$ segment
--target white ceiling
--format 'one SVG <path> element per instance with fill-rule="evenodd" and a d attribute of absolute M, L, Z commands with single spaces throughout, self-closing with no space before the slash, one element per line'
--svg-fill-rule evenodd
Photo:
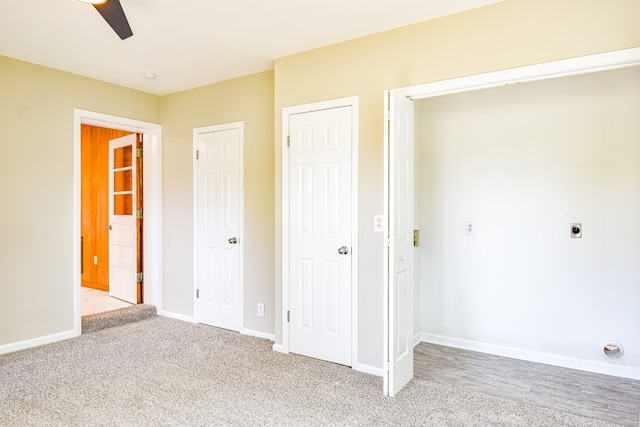
<path fill-rule="evenodd" d="M 496 2 L 500 0 L 180 0 L 120 0 L 135 35 L 122 41 L 92 6 L 73 0 L 0 0 L 0 54 L 159 95 L 180 91 L 240 76 L 271 69 L 275 58 L 427 20 Z M 156 80 L 146 80 L 143 75 L 149 71 L 158 75 Z"/>

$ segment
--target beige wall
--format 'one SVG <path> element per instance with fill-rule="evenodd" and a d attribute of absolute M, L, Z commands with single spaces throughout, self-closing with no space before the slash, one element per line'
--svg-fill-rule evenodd
<path fill-rule="evenodd" d="M 383 90 L 582 55 L 640 46 L 640 32 L 637 28 L 640 6 L 637 0 L 508 0 L 476 10 L 275 60 L 275 71 L 261 73 L 158 98 L 147 94 L 0 56 L 0 192 L 3 206 L 0 238 L 0 345 L 63 332 L 73 329 L 72 217 L 73 213 L 73 107 L 163 124 L 163 309 L 187 317 L 192 315 L 192 127 L 245 120 L 245 235 L 256 237 L 245 249 L 245 328 L 274 333 L 281 340 L 280 297 L 280 237 L 281 107 L 353 95 L 360 96 L 359 180 L 360 184 L 360 317 L 359 364 L 382 367 L 382 235 L 372 232 L 372 215 L 382 213 L 383 153 Z M 265 319 L 253 318 L 256 301 L 268 304 Z M 276 313 L 269 309 L 275 298 Z"/>
<path fill-rule="evenodd" d="M 274 232 L 274 184 L 273 71 L 268 71 L 162 97 L 160 102 L 163 128 L 163 276 L 164 283 L 163 307 L 165 311 L 187 316 L 193 316 L 193 240 L 192 236 L 193 200 L 192 128 L 240 121 L 244 122 L 244 328 L 274 334 L 274 256 L 273 252 Z M 265 303 L 265 317 L 256 317 L 257 302 Z"/>
<path fill-rule="evenodd" d="M 158 97 L 106 83 L 0 56 L 0 192 L 1 196 L 0 233 L 0 346 L 74 330 L 73 218 L 74 186 L 74 108 L 78 108 L 151 122 L 159 122 Z"/>
<path fill-rule="evenodd" d="M 273 253 L 274 195 L 273 134 L 273 70 L 162 97 L 152 95 L 0 56 L 0 143 L 2 147 L 0 191 L 3 209 L 0 235 L 0 346 L 57 334 L 73 330 L 73 180 L 74 108 L 162 124 L 163 192 L 163 307 L 166 312 L 186 317 L 192 316 L 192 131 L 194 127 L 237 121 L 245 121 L 244 187 L 245 233 L 245 328 L 269 334 L 274 334 L 274 258 Z M 266 303 L 265 317 L 256 317 L 256 302 Z"/>
<path fill-rule="evenodd" d="M 275 60 L 276 256 L 276 302 L 280 304 L 281 292 L 280 250 L 281 156 L 281 113 L 282 107 L 353 95 L 360 96 L 359 180 L 361 184 L 359 206 L 360 213 L 359 364 L 382 367 L 382 297 L 382 234 L 372 232 L 373 215 L 383 213 L 383 91 L 389 89 L 596 53 L 640 46 L 640 32 L 638 26 L 640 15 L 640 2 L 633 0 L 616 0 L 605 2 L 598 0 L 506 0 L 499 3 L 451 16 Z M 276 339 L 281 342 L 280 305 L 276 322 Z"/>

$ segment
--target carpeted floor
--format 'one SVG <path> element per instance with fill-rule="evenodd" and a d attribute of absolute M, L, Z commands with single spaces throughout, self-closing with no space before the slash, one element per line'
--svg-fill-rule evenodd
<path fill-rule="evenodd" d="M 356 372 L 346 367 L 303 357 L 274 352 L 269 341 L 211 327 L 155 316 L 136 322 L 84 334 L 80 337 L 36 348 L 0 356 L 0 426 L 268 426 L 419 426 L 606 426 L 611 424 L 415 379 L 395 398 L 383 397 L 381 378 Z"/>
<path fill-rule="evenodd" d="M 82 316 L 82 334 L 90 333 L 109 328 L 139 321 L 154 317 L 157 315 L 156 307 L 152 305 L 138 304 L 113 310 Z"/>

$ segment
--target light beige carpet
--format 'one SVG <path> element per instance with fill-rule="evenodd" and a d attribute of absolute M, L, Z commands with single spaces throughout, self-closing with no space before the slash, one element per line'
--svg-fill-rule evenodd
<path fill-rule="evenodd" d="M 19 352 L 0 356 L 0 425 L 7 426 L 281 426 L 603 426 L 611 424 L 423 381 L 413 381 L 395 398 L 383 397 L 381 378 L 357 372 L 349 368 L 295 355 L 280 354 L 271 349 L 271 342 L 215 328 L 159 317 L 101 330 L 73 339 Z"/>
<path fill-rule="evenodd" d="M 113 310 L 82 316 L 82 334 L 95 332 L 100 330 L 123 325 L 154 317 L 157 315 L 156 307 L 152 305 L 142 304 L 138 304 Z"/>

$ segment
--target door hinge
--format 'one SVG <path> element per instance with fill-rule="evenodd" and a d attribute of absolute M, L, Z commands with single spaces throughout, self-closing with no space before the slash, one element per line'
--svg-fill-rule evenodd
<path fill-rule="evenodd" d="M 196 150 L 196 158 L 198 161 L 199 157 L 199 150 Z"/>
<path fill-rule="evenodd" d="M 136 148 L 136 157 L 138 158 L 142 158 L 143 154 L 142 155 L 143 151 L 142 148 Z"/>
<path fill-rule="evenodd" d="M 392 118 L 392 113 L 391 111 L 387 111 L 386 114 L 386 118 L 389 122 Z"/>
<path fill-rule="evenodd" d="M 290 147 L 290 135 L 288 135 L 287 138 L 287 147 Z"/>
<path fill-rule="evenodd" d="M 136 212 L 136 219 L 143 219 L 143 213 L 142 209 L 137 209 Z"/>
<path fill-rule="evenodd" d="M 143 281 L 143 272 L 138 272 L 136 275 L 136 282 L 138 283 L 142 283 Z"/>
<path fill-rule="evenodd" d="M 196 298 L 199 298 L 199 289 L 196 289 Z"/>
<path fill-rule="evenodd" d="M 287 322 L 290 322 L 290 312 L 288 309 L 287 314 Z"/>

